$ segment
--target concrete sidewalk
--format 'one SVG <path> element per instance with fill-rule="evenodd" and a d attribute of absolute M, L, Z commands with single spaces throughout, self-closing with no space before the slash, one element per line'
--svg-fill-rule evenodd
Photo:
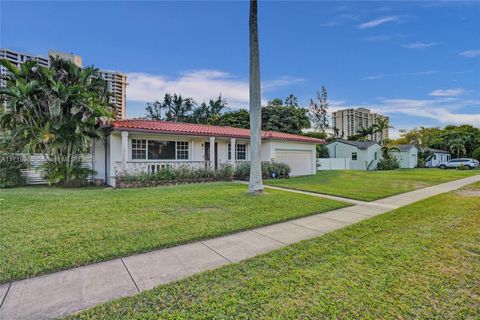
<path fill-rule="evenodd" d="M 438 194 L 451 191 L 472 183 L 480 181 L 480 175 L 470 177 L 370 202 L 355 201 L 356 205 L 328 212 L 208 240 L 108 261 L 15 282 L 0 286 L 0 319 L 47 319 L 67 315 L 119 297 L 129 296 L 156 286 L 187 277 L 197 273 L 250 258 L 302 240 L 309 239 L 389 211 Z M 315 196 L 323 196 L 318 194 L 311 194 Z"/>

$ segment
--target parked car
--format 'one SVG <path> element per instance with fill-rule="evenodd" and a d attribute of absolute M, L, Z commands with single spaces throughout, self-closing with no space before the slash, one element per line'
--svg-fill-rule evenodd
<path fill-rule="evenodd" d="M 453 159 L 446 162 L 439 163 L 436 168 L 444 169 L 453 168 L 457 168 L 462 165 L 467 169 L 472 169 L 476 168 L 480 166 L 479 161 L 475 160 L 476 159 L 462 158 L 456 158 L 458 159 Z"/>

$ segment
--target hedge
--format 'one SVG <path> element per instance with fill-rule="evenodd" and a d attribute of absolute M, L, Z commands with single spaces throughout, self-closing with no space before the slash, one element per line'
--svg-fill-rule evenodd
<path fill-rule="evenodd" d="M 22 155 L 7 153 L 0 153 L 0 188 L 4 188 L 20 186 L 25 184 L 25 178 L 20 171 L 23 169 L 28 169 L 29 163 L 25 161 Z"/>

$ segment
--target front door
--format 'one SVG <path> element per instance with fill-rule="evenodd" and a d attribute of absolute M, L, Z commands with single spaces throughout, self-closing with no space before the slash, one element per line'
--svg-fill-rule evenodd
<path fill-rule="evenodd" d="M 214 156 L 215 158 L 213 162 L 215 171 L 218 167 L 218 145 L 216 142 L 214 145 L 215 150 L 214 151 Z M 205 152 L 204 157 L 205 161 L 210 161 L 210 142 L 205 142 Z"/>

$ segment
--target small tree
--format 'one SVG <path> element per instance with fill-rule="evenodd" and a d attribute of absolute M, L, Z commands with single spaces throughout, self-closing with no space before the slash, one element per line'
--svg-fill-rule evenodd
<path fill-rule="evenodd" d="M 100 78 L 98 70 L 92 67 L 81 69 L 72 62 L 51 57 L 51 68 L 40 67 L 35 61 L 27 61 L 18 69 L 8 61 L 1 59 L 1 63 L 9 72 L 5 79 L 7 84 L 6 88 L 1 88 L 0 93 L 7 106 L 0 112 L 0 129 L 8 131 L 10 140 L 16 152 L 40 153 L 44 155 L 48 169 L 44 173 L 44 177 L 51 183 L 67 184 L 82 182 L 91 170 L 86 170 L 80 166 L 80 155 L 90 150 L 92 140 L 103 136 L 100 127 L 101 123 L 112 119 L 112 107 L 108 103 L 108 94 L 106 88 L 106 82 Z"/>
<path fill-rule="evenodd" d="M 367 139 L 372 140 L 374 132 L 375 132 L 375 127 L 373 126 L 369 126 L 371 127 L 362 128 L 364 127 L 360 128 L 357 132 L 357 135 L 363 140 Z"/>
<path fill-rule="evenodd" d="M 290 94 L 285 100 L 284 104 L 285 106 L 289 106 L 298 107 L 298 101 L 297 97 L 292 94 Z"/>
<path fill-rule="evenodd" d="M 389 125 L 389 119 L 386 117 L 376 118 L 376 123 L 371 127 L 373 127 L 373 131 L 372 136 L 374 132 L 375 133 L 379 132 L 380 134 L 380 144 L 383 145 L 385 144 L 384 137 L 384 131 L 394 127 Z"/>
<path fill-rule="evenodd" d="M 465 140 L 463 137 L 458 137 L 449 141 L 449 146 L 450 150 L 452 153 L 456 153 L 458 159 L 461 155 L 462 155 L 466 153 Z"/>
<path fill-rule="evenodd" d="M 479 147 L 475 149 L 472 154 L 472 157 L 477 160 L 480 161 L 480 147 Z"/>
<path fill-rule="evenodd" d="M 225 99 L 224 100 L 221 95 L 215 100 L 209 99 L 208 104 L 204 102 L 198 107 L 194 109 L 192 114 L 188 122 L 203 124 L 208 124 L 213 119 L 217 119 L 221 116 L 221 112 L 227 107 L 227 103 Z"/>
<path fill-rule="evenodd" d="M 189 117 L 191 112 L 195 105 L 194 99 L 190 98 L 183 98 L 181 95 L 173 94 L 173 97 L 170 93 L 165 94 L 163 102 L 156 101 L 153 103 L 147 103 L 146 109 L 147 113 L 146 117 L 150 119 L 157 120 L 163 120 L 177 122 L 185 122 Z"/>
<path fill-rule="evenodd" d="M 329 128 L 328 113 L 328 109 L 327 92 L 326 88 L 322 85 L 321 93 L 317 92 L 316 100 L 310 99 L 309 109 L 312 122 L 314 129 L 324 132 Z"/>
<path fill-rule="evenodd" d="M 340 135 L 340 129 L 336 127 L 334 127 L 332 128 L 333 132 L 333 138 L 337 139 L 342 138 L 344 137 Z"/>

